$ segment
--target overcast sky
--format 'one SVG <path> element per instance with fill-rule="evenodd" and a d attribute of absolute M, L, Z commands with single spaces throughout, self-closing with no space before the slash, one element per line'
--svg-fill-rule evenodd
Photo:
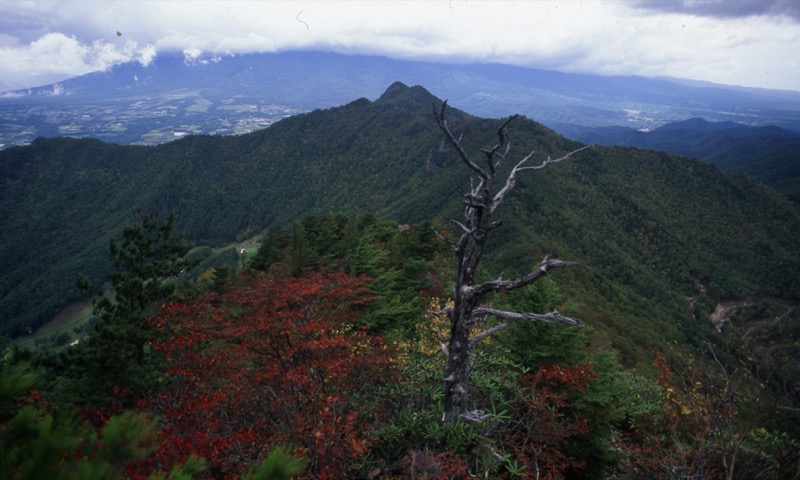
<path fill-rule="evenodd" d="M 0 91 L 47 84 L 130 60 L 148 64 L 167 52 L 183 52 L 187 60 L 250 52 L 272 52 L 302 49 L 380 55 L 393 58 L 453 62 L 495 62 L 573 72 L 619 75 L 672 76 L 727 84 L 800 91 L 800 0 L 639 0 L 495 1 L 461 0 L 392 2 L 388 1 L 203 1 L 152 0 L 136 1 L 46 1 L 0 0 Z"/>

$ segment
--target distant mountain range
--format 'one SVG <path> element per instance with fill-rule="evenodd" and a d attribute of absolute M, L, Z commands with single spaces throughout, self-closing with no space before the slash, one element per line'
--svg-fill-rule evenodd
<path fill-rule="evenodd" d="M 18 337 L 38 327 L 80 294 L 72 282 L 83 273 L 98 287 L 109 274 L 108 241 L 133 221 L 133 207 L 175 211 L 177 229 L 198 245 L 221 246 L 282 228 L 309 213 L 340 211 L 350 215 L 369 212 L 407 224 L 431 219 L 449 229 L 460 208 L 458 190 L 469 183 L 469 173 L 437 128 L 430 108 L 442 101 L 423 88 L 395 83 L 375 101 L 360 98 L 341 106 L 292 116 L 256 132 L 235 136 L 192 135 L 158 146 L 120 146 L 91 139 L 51 138 L 0 151 L 0 333 Z M 703 162 L 636 148 L 594 146 L 566 162 L 524 174 L 502 211 L 503 226 L 495 230 L 482 275 L 512 277 L 521 270 L 528 271 L 546 252 L 580 262 L 578 267 L 553 274 L 568 303 L 597 333 L 596 340 L 617 348 L 627 364 L 649 368 L 649 352 L 675 344 L 700 346 L 713 329 L 708 317 L 720 299 L 758 295 L 800 301 L 800 206 L 745 175 L 731 175 Z M 575 149 L 579 144 L 523 117 L 510 125 L 511 156 L 518 159 L 534 149 L 536 161 Z M 479 149 L 496 143 L 498 120 L 480 118 L 452 108 L 448 116 L 452 130 L 463 139 L 464 149 L 482 159 Z"/>
<path fill-rule="evenodd" d="M 651 131 L 640 131 L 625 127 L 605 127 L 576 130 L 570 137 L 584 142 L 602 145 L 620 145 L 657 150 L 700 159 L 710 162 L 722 169 L 747 173 L 781 191 L 797 201 L 800 201 L 800 134 L 774 126 L 755 127 L 733 122 L 709 122 L 701 118 L 693 118 L 684 121 L 666 124 Z"/>
<path fill-rule="evenodd" d="M 654 129 L 665 124 L 694 117 L 760 126 L 773 125 L 800 133 L 800 92 L 753 89 L 671 79 L 582 75 L 493 64 L 444 64 L 394 60 L 381 57 L 312 52 L 292 52 L 204 58 L 188 63 L 180 56 L 161 56 L 146 68 L 134 62 L 42 87 L 0 94 L 0 145 L 26 144 L 39 136 L 68 136 L 93 137 L 116 143 L 158 144 L 191 133 L 241 133 L 266 127 L 280 118 L 304 111 L 336 106 L 361 97 L 376 99 L 393 80 L 426 86 L 433 94 L 477 116 L 500 118 L 517 112 L 570 136 L 586 127 L 625 126 L 635 129 Z"/>

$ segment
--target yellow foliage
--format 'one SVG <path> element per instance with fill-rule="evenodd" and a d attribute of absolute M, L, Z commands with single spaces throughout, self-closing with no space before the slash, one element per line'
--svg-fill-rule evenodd
<path fill-rule="evenodd" d="M 197 286 L 204 290 L 209 288 L 213 285 L 216 275 L 216 270 L 214 267 L 210 267 L 200 274 L 198 276 L 196 280 Z"/>
<path fill-rule="evenodd" d="M 401 365 L 406 363 L 411 355 L 420 355 L 433 358 L 442 358 L 442 344 L 449 345 L 451 326 L 446 310 L 454 308 L 454 302 L 450 297 L 445 300 L 437 298 L 430 298 L 424 314 L 423 320 L 416 324 L 415 329 L 414 340 L 401 341 L 396 344 L 398 353 L 391 362 Z M 479 334 L 486 329 L 479 321 L 473 329 L 471 337 Z M 492 341 L 490 337 L 484 341 Z"/>
<path fill-rule="evenodd" d="M 455 305 L 451 297 L 443 301 L 438 298 L 430 298 L 428 305 L 425 312 L 424 321 L 417 324 L 415 330 L 415 336 L 417 340 L 415 345 L 405 344 L 409 350 L 429 356 L 437 356 L 441 354 L 441 344 L 449 344 L 451 327 L 449 317 L 445 312 L 449 309 L 453 309 Z M 470 336 L 471 338 L 479 334 L 485 330 L 485 325 L 481 322 L 477 322 L 473 329 Z M 490 341 L 491 337 L 490 338 L 484 341 Z"/>
<path fill-rule="evenodd" d="M 436 314 L 449 308 L 452 309 L 454 305 L 452 299 L 448 299 L 443 304 L 439 298 L 431 298 L 425 313 L 425 321 L 419 323 L 416 327 L 416 332 L 417 343 L 415 351 L 428 356 L 441 355 L 441 343 L 447 344 L 449 342 L 450 330 L 450 324 L 449 319 L 446 313 Z"/>

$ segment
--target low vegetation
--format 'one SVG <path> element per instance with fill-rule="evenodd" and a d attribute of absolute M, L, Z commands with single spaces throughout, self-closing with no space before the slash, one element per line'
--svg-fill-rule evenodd
<path fill-rule="evenodd" d="M 215 283 L 213 267 L 175 291 L 167 287 L 170 273 L 147 266 L 176 264 L 182 249 L 158 248 L 138 272 L 115 277 L 118 285 L 156 285 L 144 310 L 121 309 L 119 293 L 97 309 L 98 319 L 81 342 L 64 352 L 41 356 L 13 348 L 4 355 L 0 385 L 2 469 L 16 479 L 53 471 L 72 471 L 79 478 L 253 478 L 549 478 L 675 478 L 675 474 L 705 478 L 791 478 L 798 473 L 798 426 L 790 412 L 781 413 L 793 396 L 779 387 L 779 377 L 759 370 L 763 364 L 736 358 L 726 342 L 704 344 L 705 355 L 690 358 L 677 351 L 652 356 L 651 376 L 624 367 L 616 350 L 595 345 L 592 328 L 565 328 L 557 325 L 516 323 L 498 333 L 473 355 L 470 407 L 486 413 L 482 422 L 443 421 L 445 359 L 438 345 L 449 337 L 449 322 L 434 313 L 448 306 L 449 250 L 429 225 L 403 225 L 369 216 L 351 218 L 340 213 L 309 217 L 267 238 L 248 267 Z M 569 310 L 557 275 L 491 300 L 497 308 L 527 311 Z M 764 304 L 729 323 L 738 325 L 781 308 Z M 74 367 L 98 358 L 90 375 L 76 375 Z M 145 337 L 125 333 L 145 317 Z M 126 362 L 109 362 L 109 343 Z"/>
<path fill-rule="evenodd" d="M 746 177 L 725 175 L 709 165 L 643 150 L 595 147 L 519 180 L 492 227 L 492 237 L 473 273 L 476 286 L 526 276 L 550 253 L 578 263 L 530 282 L 494 289 L 482 296 L 477 312 L 556 312 L 560 318 L 581 318 L 583 328 L 513 322 L 501 330 L 488 318 L 475 318 L 467 341 L 484 341 L 470 352 L 465 415 L 446 415 L 446 368 L 454 321 L 441 314 L 455 309 L 458 267 L 453 264 L 454 240 L 472 227 L 451 222 L 464 207 L 452 199 L 459 185 L 472 212 L 480 209 L 474 183 L 467 187 L 455 147 L 474 151 L 496 139 L 499 124 L 453 111 L 448 118 L 456 143 L 430 134 L 434 121 L 417 113 L 432 98 L 424 90 L 396 85 L 375 103 L 364 101 L 279 122 L 267 132 L 236 138 L 191 137 L 169 146 L 132 150 L 88 142 L 100 159 L 93 170 L 59 169 L 53 160 L 82 151 L 74 140 L 41 141 L 27 149 L 8 149 L 1 212 L 11 225 L 48 224 L 25 197 L 23 174 L 38 174 L 53 191 L 41 201 L 93 242 L 106 243 L 107 271 L 101 262 L 78 283 L 92 292 L 108 281 L 75 345 L 36 351 L 6 341 L 0 368 L 0 468 L 10 478 L 31 478 L 62 471 L 79 478 L 586 478 L 798 478 L 800 471 L 797 365 L 800 217 L 795 203 Z M 89 215 L 77 190 L 55 188 L 58 176 L 73 171 L 75 188 L 86 180 L 122 174 L 114 169 L 128 169 L 125 184 L 137 185 L 153 203 L 174 208 L 176 216 L 138 209 L 134 222 L 102 235 L 88 229 L 120 223 L 124 216 Z M 6 313 L 20 311 L 36 297 L 30 285 L 46 285 L 83 264 L 66 252 L 82 242 L 62 234 L 64 264 L 43 253 L 53 266 L 34 279 L 25 271 L 46 261 L 28 256 L 11 263 L 3 284 Z M 508 138 L 515 149 L 529 141 L 540 161 L 581 147 L 521 118 Z M 129 160 L 155 161 L 155 153 L 185 178 L 139 173 Z M 715 326 L 710 319 L 719 303 L 744 298 L 727 321 Z M 94 184 L 108 205 L 127 203 L 99 181 Z M 33 324 L 33 315 L 7 326 L 9 333 Z M 511 162 L 496 169 L 502 179 L 513 173 Z M 228 245 L 257 237 L 257 246 Z M 6 198 L 29 217 L 7 209 Z M 203 244 L 193 248 L 183 236 Z"/>

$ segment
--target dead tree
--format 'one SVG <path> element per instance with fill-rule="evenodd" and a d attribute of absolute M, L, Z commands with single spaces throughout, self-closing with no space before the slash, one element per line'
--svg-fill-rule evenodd
<path fill-rule="evenodd" d="M 458 419 L 480 422 L 487 416 L 478 411 L 468 412 L 470 363 L 471 352 L 477 343 L 505 327 L 507 323 L 501 322 L 471 338 L 471 332 L 476 323 L 491 315 L 503 320 L 522 320 L 573 325 L 581 325 L 581 320 L 565 316 L 556 311 L 544 314 L 511 312 L 492 308 L 481 303 L 488 293 L 499 291 L 513 290 L 535 282 L 553 268 L 575 265 L 575 262 L 560 260 L 550 255 L 544 257 L 536 270 L 514 280 L 496 279 L 475 285 L 475 276 L 486 245 L 488 233 L 499 226 L 501 222 L 491 220 L 493 215 L 516 185 L 520 172 L 542 169 L 550 164 L 562 161 L 587 147 L 576 150 L 556 159 L 548 158 L 538 165 L 526 165 L 533 155 L 533 151 L 514 165 L 501 187 L 495 190 L 493 184 L 499 168 L 509 151 L 510 145 L 507 134 L 507 127 L 517 116 L 513 116 L 502 124 L 498 130 L 498 143 L 489 149 L 481 149 L 486 159 L 480 165 L 468 157 L 460 142 L 449 129 L 445 114 L 446 100 L 438 111 L 434 105 L 433 113 L 440 128 L 465 164 L 477 177 L 472 180 L 470 191 L 461 193 L 464 198 L 464 220 L 455 222 L 461 230 L 459 239 L 452 241 L 437 231 L 437 235 L 449 244 L 456 261 L 456 275 L 453 293 L 454 306 L 441 312 L 448 315 L 451 326 L 449 345 L 442 344 L 442 349 L 447 357 L 445 376 L 445 401 L 443 421 L 448 423 Z"/>

